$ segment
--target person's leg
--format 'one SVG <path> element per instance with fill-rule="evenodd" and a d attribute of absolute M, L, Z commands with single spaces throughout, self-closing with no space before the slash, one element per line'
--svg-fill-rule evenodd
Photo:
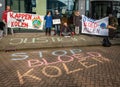
<path fill-rule="evenodd" d="M 109 29 L 109 38 L 112 39 L 115 37 L 115 30 L 111 29 Z"/>
<path fill-rule="evenodd" d="M 48 28 L 46 28 L 45 33 L 47 37 Z"/>
<path fill-rule="evenodd" d="M 54 29 L 55 34 L 54 35 L 58 34 L 57 33 L 57 25 L 55 25 L 55 31 Z"/>
<path fill-rule="evenodd" d="M 14 28 L 10 28 L 11 30 L 11 34 L 13 35 L 14 34 L 13 29 Z"/>
<path fill-rule="evenodd" d="M 103 39 L 102 45 L 106 47 L 110 47 L 111 45 L 111 43 L 108 36 L 105 36 Z"/>
<path fill-rule="evenodd" d="M 6 37 L 8 34 L 8 28 L 6 24 L 4 27 L 4 33 Z"/>
<path fill-rule="evenodd" d="M 79 27 L 77 26 L 75 26 L 75 33 L 78 34 L 79 34 Z"/>
<path fill-rule="evenodd" d="M 58 25 L 58 28 L 57 33 L 60 37 L 60 25 Z"/>
<path fill-rule="evenodd" d="M 0 39 L 2 39 L 3 35 L 3 30 L 0 30 Z"/>
<path fill-rule="evenodd" d="M 51 36 L 51 28 L 49 28 L 49 36 Z"/>

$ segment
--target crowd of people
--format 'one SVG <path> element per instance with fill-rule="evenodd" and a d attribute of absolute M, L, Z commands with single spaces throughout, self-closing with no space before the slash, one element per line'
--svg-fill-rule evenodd
<path fill-rule="evenodd" d="M 81 26 L 81 20 L 82 18 L 79 11 L 75 11 L 73 15 L 72 14 L 73 19 L 72 17 L 72 22 L 75 28 L 76 29 L 72 29 L 71 25 L 70 27 L 71 24 L 69 20 L 65 14 L 62 16 L 59 14 L 58 10 L 55 10 L 54 15 L 51 15 L 51 13 L 49 10 L 47 13 L 45 17 L 44 16 L 45 22 L 45 32 L 46 30 L 45 35 L 49 35 L 50 37 L 51 33 L 52 26 L 53 28 L 54 26 L 54 35 L 65 36 L 72 36 L 76 34 L 78 34 L 76 35 L 80 34 Z M 60 20 L 60 22 L 54 24 L 53 22 L 52 24 L 53 20 L 58 20 L 56 21 Z"/>
<path fill-rule="evenodd" d="M 45 22 L 45 35 L 51 36 L 51 31 L 54 26 L 54 35 L 65 36 L 70 36 L 79 35 L 81 32 L 82 25 L 81 21 L 82 17 L 79 11 L 75 11 L 71 16 L 70 18 L 69 16 L 69 20 L 65 14 L 61 15 L 60 14 L 58 10 L 55 10 L 53 16 L 50 11 L 47 12 L 44 18 Z M 2 18 L 2 22 L 0 22 L 0 29 L 4 31 L 0 31 L 1 32 L 3 32 L 5 37 L 6 35 L 7 37 L 8 31 L 9 30 L 10 30 L 12 35 L 14 34 L 13 31 L 13 29 L 12 28 L 8 28 L 7 25 L 7 14 L 8 12 L 12 12 L 12 9 L 11 11 L 10 6 L 6 6 L 6 10 L 3 13 Z M 117 30 L 118 23 L 117 19 L 111 14 L 109 16 L 109 27 L 108 25 L 109 31 L 109 37 L 112 38 L 114 37 L 115 33 L 114 34 L 115 30 L 116 28 Z M 54 20 L 60 21 L 57 23 L 53 23 L 53 19 Z M 73 25 L 73 27 L 70 26 Z"/>

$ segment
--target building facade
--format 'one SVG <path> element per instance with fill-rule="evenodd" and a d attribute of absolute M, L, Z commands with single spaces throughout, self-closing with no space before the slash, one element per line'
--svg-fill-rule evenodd
<path fill-rule="evenodd" d="M 120 0 L 90 0 L 90 4 L 91 2 L 90 6 L 91 10 L 90 9 L 90 14 L 92 17 L 93 18 L 99 19 L 104 17 L 107 16 L 112 13 L 112 14 L 118 18 L 120 18 Z"/>
<path fill-rule="evenodd" d="M 0 0 L 0 16 L 1 18 L 2 11 L 5 10 L 5 6 L 8 5 L 10 5 L 12 10 L 15 12 L 36 13 L 36 14 L 45 15 L 47 10 L 49 10 L 53 12 L 54 12 L 54 10 L 58 9 L 61 14 L 73 14 L 71 13 L 75 10 L 79 10 L 81 14 L 92 17 L 93 18 L 98 19 L 102 18 L 106 16 L 108 16 L 109 13 L 113 13 L 115 16 L 119 18 L 120 8 L 120 0 Z"/>
<path fill-rule="evenodd" d="M 5 0 L 0 0 L 0 19 L 1 21 L 1 17 L 3 10 L 4 12 L 5 6 Z"/>

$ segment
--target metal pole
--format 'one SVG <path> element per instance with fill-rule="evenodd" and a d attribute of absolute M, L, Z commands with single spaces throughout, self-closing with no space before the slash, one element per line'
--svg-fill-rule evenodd
<path fill-rule="evenodd" d="M 21 5 L 20 0 L 18 0 L 18 11 L 21 12 L 21 8 L 20 7 Z M 19 27 L 19 31 L 20 33 L 20 29 Z"/>
<path fill-rule="evenodd" d="M 20 5 L 20 0 L 18 0 L 18 11 L 20 12 L 21 11 L 20 7 L 21 3 Z"/>

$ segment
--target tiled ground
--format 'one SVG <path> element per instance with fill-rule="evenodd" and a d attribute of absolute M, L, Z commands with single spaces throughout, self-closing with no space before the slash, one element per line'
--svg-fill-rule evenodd
<path fill-rule="evenodd" d="M 99 47 L 86 47 L 70 48 L 50 49 L 31 50 L 29 51 L 20 51 L 4 52 L 0 52 L 0 87 L 120 87 L 120 47 L 118 46 L 114 46 L 106 48 L 101 46 Z"/>

